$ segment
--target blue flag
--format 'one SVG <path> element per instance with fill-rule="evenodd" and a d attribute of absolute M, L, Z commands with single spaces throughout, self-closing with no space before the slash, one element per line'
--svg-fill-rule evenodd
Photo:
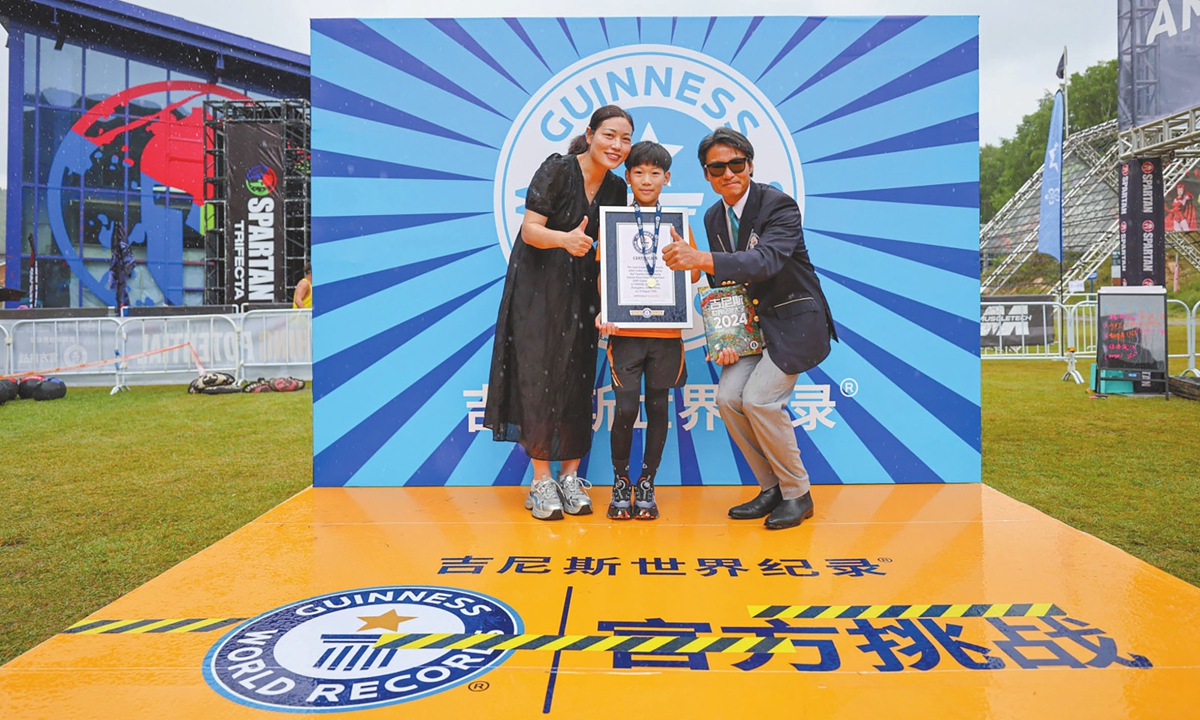
<path fill-rule="evenodd" d="M 1047 141 L 1041 187 L 1041 198 L 1038 233 L 1038 252 L 1050 255 L 1061 261 L 1062 257 L 1062 222 L 1063 128 L 1064 102 L 1062 92 L 1056 93 Z"/>

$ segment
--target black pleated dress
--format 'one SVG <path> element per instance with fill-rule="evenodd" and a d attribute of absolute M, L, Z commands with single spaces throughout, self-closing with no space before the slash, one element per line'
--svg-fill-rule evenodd
<path fill-rule="evenodd" d="M 600 308 L 597 281 L 599 268 L 594 251 L 577 258 L 561 248 L 539 249 L 526 244 L 519 233 L 513 244 L 496 329 L 484 421 L 496 441 L 519 442 L 531 458 L 542 460 L 569 460 L 583 457 L 591 447 L 592 413 L 598 334 L 593 321 Z M 588 216 L 587 234 L 595 240 L 599 234 L 599 207 L 626 205 L 627 183 L 609 171 L 590 205 L 587 201 L 582 172 L 576 156 L 555 154 L 546 159 L 532 179 L 526 197 L 526 208 L 548 217 L 546 228 L 569 232 Z"/>

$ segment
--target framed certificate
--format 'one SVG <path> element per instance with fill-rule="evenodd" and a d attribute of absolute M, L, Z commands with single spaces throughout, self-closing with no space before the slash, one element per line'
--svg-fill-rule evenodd
<path fill-rule="evenodd" d="M 638 211 L 631 207 L 601 207 L 600 212 L 601 226 L 599 248 L 602 322 L 610 322 L 622 328 L 673 328 L 682 329 L 691 328 L 693 321 L 693 289 L 688 271 L 670 271 L 663 259 L 663 250 L 672 241 L 671 226 L 684 240 L 689 237 L 686 210 L 671 208 L 643 208 Z"/>

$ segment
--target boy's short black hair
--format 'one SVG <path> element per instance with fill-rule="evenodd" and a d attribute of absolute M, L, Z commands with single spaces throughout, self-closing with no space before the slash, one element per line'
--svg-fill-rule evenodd
<path fill-rule="evenodd" d="M 672 160 L 670 152 L 664 147 L 656 142 L 645 140 L 632 145 L 625 164 L 627 171 L 642 165 L 652 165 L 662 169 L 664 173 L 670 171 Z"/>

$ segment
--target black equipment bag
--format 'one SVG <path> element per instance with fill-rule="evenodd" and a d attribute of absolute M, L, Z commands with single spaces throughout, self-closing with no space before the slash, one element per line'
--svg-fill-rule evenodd
<path fill-rule="evenodd" d="M 45 379 L 43 376 L 30 376 L 22 379 L 19 383 L 19 397 L 22 399 L 30 399 L 36 385 Z"/>
<path fill-rule="evenodd" d="M 63 398 L 66 394 L 67 390 L 65 383 L 57 378 L 48 378 L 37 383 L 32 390 L 31 397 L 35 400 L 41 401 L 48 400 L 55 400 Z"/>

